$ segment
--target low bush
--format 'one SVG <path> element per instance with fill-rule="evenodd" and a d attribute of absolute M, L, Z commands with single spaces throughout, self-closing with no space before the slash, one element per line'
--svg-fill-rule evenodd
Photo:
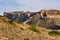
<path fill-rule="evenodd" d="M 7 21 L 11 24 L 14 22 L 11 20 Z"/>
<path fill-rule="evenodd" d="M 27 39 L 23 39 L 25 40 L 29 40 L 29 38 L 25 38 Z"/>
<path fill-rule="evenodd" d="M 0 27 L 0 30 L 4 30 L 6 28 Z"/>
<path fill-rule="evenodd" d="M 25 30 L 21 27 L 20 28 L 21 30 Z"/>
<path fill-rule="evenodd" d="M 41 33 L 40 32 L 36 27 L 35 25 L 31 25 L 31 27 L 29 29 L 37 33 Z"/>
<path fill-rule="evenodd" d="M 50 31 L 48 34 L 52 36 L 60 36 L 60 32 L 56 31 Z"/>

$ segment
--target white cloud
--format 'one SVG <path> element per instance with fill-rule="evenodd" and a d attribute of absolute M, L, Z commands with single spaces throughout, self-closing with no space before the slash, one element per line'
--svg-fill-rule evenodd
<path fill-rule="evenodd" d="M 16 2 L 17 3 L 25 6 L 20 7 L 22 11 L 23 10 L 33 10 L 34 11 L 42 9 L 53 9 L 57 7 L 55 6 L 58 6 L 55 1 L 49 0 L 51 1 L 44 0 L 46 1 L 42 0 L 15 0 Z"/>

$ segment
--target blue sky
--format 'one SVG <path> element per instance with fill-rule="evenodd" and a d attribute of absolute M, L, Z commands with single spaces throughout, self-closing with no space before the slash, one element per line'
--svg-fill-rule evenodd
<path fill-rule="evenodd" d="M 60 0 L 0 0 L 0 15 L 2 15 L 4 11 L 40 11 L 42 9 L 56 9 L 60 10 Z"/>

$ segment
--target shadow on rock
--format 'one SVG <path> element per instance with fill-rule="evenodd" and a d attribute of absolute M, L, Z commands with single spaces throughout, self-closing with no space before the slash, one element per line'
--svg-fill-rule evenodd
<path fill-rule="evenodd" d="M 47 29 L 57 30 L 60 30 L 60 26 L 56 25 L 53 27 Z"/>

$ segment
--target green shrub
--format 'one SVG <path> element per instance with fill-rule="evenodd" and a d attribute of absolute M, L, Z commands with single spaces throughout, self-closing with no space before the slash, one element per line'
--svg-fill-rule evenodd
<path fill-rule="evenodd" d="M 20 27 L 21 30 L 25 30 L 24 29 Z"/>
<path fill-rule="evenodd" d="M 29 29 L 37 33 L 41 33 L 40 32 L 36 27 L 35 25 L 31 25 L 31 27 Z"/>
<path fill-rule="evenodd" d="M 7 21 L 11 24 L 14 22 L 11 20 Z"/>
<path fill-rule="evenodd" d="M 23 39 L 25 40 L 29 40 L 29 38 L 25 38 L 27 39 Z"/>
<path fill-rule="evenodd" d="M 1 27 L 0 30 L 4 30 L 6 28 Z"/>
<path fill-rule="evenodd" d="M 50 31 L 48 34 L 52 36 L 60 36 L 60 32 L 56 31 Z"/>

